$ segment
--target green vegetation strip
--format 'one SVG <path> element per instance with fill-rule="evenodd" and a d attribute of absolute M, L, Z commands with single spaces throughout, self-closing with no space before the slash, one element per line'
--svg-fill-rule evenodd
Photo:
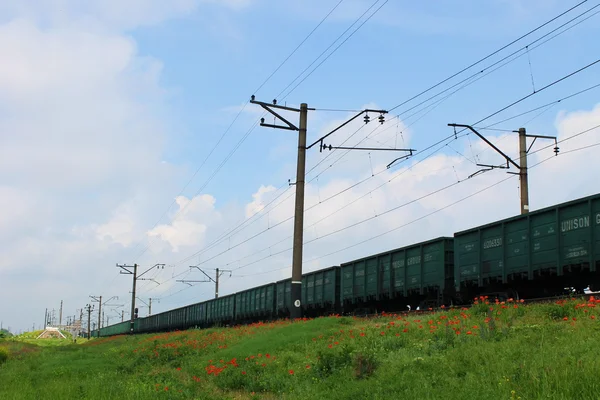
<path fill-rule="evenodd" d="M 28 342 L 3 339 L 0 343 L 0 399 L 60 398 L 65 399 L 307 399 L 386 399 L 393 398 L 448 399 L 484 398 L 489 399 L 597 399 L 600 392 L 600 360 L 594 344 L 600 340 L 600 301 L 570 300 L 551 304 L 493 303 L 481 299 L 473 308 L 426 314 L 384 314 L 377 318 L 328 317 L 294 322 L 282 321 L 230 328 L 185 331 L 148 335 L 112 337 L 92 340 L 88 343 L 41 347 Z"/>

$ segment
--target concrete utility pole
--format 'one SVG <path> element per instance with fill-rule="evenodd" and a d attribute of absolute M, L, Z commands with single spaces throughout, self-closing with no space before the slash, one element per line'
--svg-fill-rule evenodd
<path fill-rule="evenodd" d="M 91 297 L 93 302 L 97 302 L 99 303 L 98 316 L 98 337 L 100 337 L 101 320 L 102 316 L 102 296 L 99 296 L 99 298 L 95 296 L 89 296 Z"/>
<path fill-rule="evenodd" d="M 277 101 L 273 100 L 272 104 L 256 101 L 254 94 L 251 98 L 251 103 L 258 104 L 264 109 L 286 124 L 287 126 L 264 123 L 264 118 L 261 118 L 261 126 L 282 129 L 298 131 L 298 149 L 297 162 L 295 208 L 292 265 L 291 294 L 291 301 L 292 307 L 290 311 L 290 319 L 302 318 L 301 303 L 302 267 L 303 245 L 303 236 L 305 177 L 306 146 L 308 105 L 302 102 L 299 109 L 277 105 Z M 300 113 L 299 122 L 299 127 L 297 127 L 278 114 L 272 109 L 278 109 Z"/>
<path fill-rule="evenodd" d="M 124 310 L 122 310 L 121 315 L 121 322 L 124 322 Z"/>
<path fill-rule="evenodd" d="M 217 268 L 215 270 L 215 277 L 214 279 L 203 270 L 197 266 L 191 266 L 188 268 L 195 268 L 201 271 L 209 280 L 177 280 L 177 282 L 185 283 L 191 286 L 191 283 L 202 283 L 211 282 L 215 283 L 215 298 L 218 298 L 219 290 L 219 280 L 220 276 L 224 274 L 225 272 L 229 272 L 229 276 L 231 276 L 232 272 L 231 270 L 224 270 Z"/>
<path fill-rule="evenodd" d="M 519 136 L 519 151 L 520 159 L 519 163 L 520 167 L 520 187 L 521 209 L 521 214 L 529 213 L 529 202 L 528 179 L 527 149 L 526 138 L 526 128 L 519 128 L 518 132 Z"/>
<path fill-rule="evenodd" d="M 62 318 L 63 304 L 63 300 L 61 300 L 60 310 L 59 317 L 59 326 L 62 325 Z"/>
<path fill-rule="evenodd" d="M 364 110 L 359 113 L 312 144 L 307 147 L 307 119 L 309 110 L 316 110 L 308 107 L 306 103 L 301 103 L 299 109 L 278 105 L 275 99 L 272 104 L 256 101 L 254 94 L 249 102 L 260 105 L 265 110 L 287 125 L 266 124 L 264 118 L 261 118 L 261 126 L 266 127 L 299 131 L 296 182 L 295 210 L 293 244 L 291 291 L 291 301 L 292 307 L 290 313 L 291 319 L 302 318 L 302 312 L 301 304 L 302 282 L 303 243 L 304 217 L 305 173 L 306 151 L 317 144 L 321 145 L 320 150 L 326 149 L 330 150 L 335 149 L 364 150 L 374 151 L 381 150 L 410 152 L 410 156 L 415 149 L 399 149 L 365 148 L 354 147 L 348 148 L 331 146 L 324 143 L 326 138 L 364 113 L 366 114 L 364 118 L 365 123 L 371 121 L 368 112 L 380 113 L 379 121 L 382 125 L 384 121 L 383 114 L 388 112 L 384 110 Z M 297 127 L 272 109 L 299 112 L 299 126 Z M 400 159 L 409 156 L 404 156 L 393 161 L 388 166 Z"/>
<path fill-rule="evenodd" d="M 136 315 L 135 311 L 136 289 L 136 284 L 137 280 L 151 280 L 159 285 L 161 284 L 151 278 L 140 278 L 149 271 L 156 267 L 157 269 L 164 268 L 164 264 L 156 264 L 145 271 L 138 276 L 137 273 L 137 269 L 138 265 L 136 263 L 132 266 L 125 265 L 121 265 L 117 264 L 116 266 L 124 271 L 120 271 L 120 274 L 128 274 L 133 275 L 132 299 L 131 310 L 130 329 L 130 333 L 133 333 L 134 322 Z M 133 268 L 133 271 L 130 269 Z"/>
<path fill-rule="evenodd" d="M 447 126 L 467 128 L 479 137 L 497 152 L 505 158 L 506 162 L 506 166 L 502 165 L 475 164 L 478 166 L 486 167 L 469 176 L 469 178 L 481 173 L 489 171 L 493 169 L 509 169 L 511 164 L 517 168 L 519 173 L 507 172 L 513 174 L 518 174 L 520 178 L 520 211 L 521 215 L 529 213 L 528 167 L 527 155 L 535 142 L 537 138 L 554 140 L 555 144 L 554 151 L 557 156 L 559 152 L 559 148 L 557 144 L 557 138 L 553 136 L 531 135 L 526 134 L 526 128 L 521 128 L 512 132 L 518 132 L 519 136 L 519 162 L 518 164 L 511 158 L 490 142 L 482 135 L 471 126 L 451 123 Z M 527 137 L 535 138 L 534 139 L 528 149 L 527 145 Z"/>
<path fill-rule="evenodd" d="M 86 311 L 88 315 L 87 328 L 87 337 L 89 341 L 91 334 L 90 327 L 91 317 L 91 313 L 94 307 L 93 305 L 87 304 L 85 308 Z"/>

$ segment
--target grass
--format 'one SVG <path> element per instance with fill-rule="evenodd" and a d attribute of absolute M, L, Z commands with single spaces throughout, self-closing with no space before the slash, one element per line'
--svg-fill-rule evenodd
<path fill-rule="evenodd" d="M 371 319 L 343 317 L 330 317 L 295 322 L 281 321 L 238 327 L 95 339 L 87 343 L 40 347 L 24 341 L 0 340 L 0 348 L 9 352 L 8 360 L 0 365 L 0 399 L 84 398 L 89 399 L 305 399 L 407 398 L 426 399 L 598 399 L 600 390 L 600 358 L 595 345 L 600 339 L 600 301 L 571 300 L 550 304 L 485 304 L 485 299 L 471 309 L 445 311 L 431 314 L 385 315 Z"/>

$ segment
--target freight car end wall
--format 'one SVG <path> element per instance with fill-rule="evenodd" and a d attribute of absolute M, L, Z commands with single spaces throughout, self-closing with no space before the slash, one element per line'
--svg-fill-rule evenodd
<path fill-rule="evenodd" d="M 492 223 L 455 234 L 455 286 L 470 298 L 477 295 L 482 291 L 513 291 L 528 296 L 547 296 L 559 293 L 567 287 L 574 287 L 580 290 L 591 284 L 593 289 L 600 289 L 598 271 L 600 271 L 600 195 L 594 195 L 543 209 L 523 215 Z"/>

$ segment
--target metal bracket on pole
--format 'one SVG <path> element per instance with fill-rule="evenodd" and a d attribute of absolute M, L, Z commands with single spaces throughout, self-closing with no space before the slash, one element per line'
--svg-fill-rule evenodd
<path fill-rule="evenodd" d="M 530 145 L 528 149 L 527 147 L 526 153 L 529 153 L 534 144 L 537 139 L 537 138 L 554 140 L 555 142 L 555 146 L 553 150 L 556 156 L 558 155 L 559 151 L 558 143 L 557 141 L 557 137 L 551 136 L 536 135 L 532 135 L 526 134 L 525 137 L 535 138 L 534 139 Z M 512 132 L 518 133 L 519 131 L 517 130 L 515 131 Z"/>
<path fill-rule="evenodd" d="M 277 105 L 277 100 L 273 100 L 273 104 L 257 101 L 256 102 L 254 94 L 251 97 L 250 103 L 259 105 L 268 112 L 286 124 L 287 126 L 271 124 L 266 124 L 264 118 L 259 119 L 261 120 L 260 126 L 281 129 L 297 131 L 300 129 L 279 114 L 273 110 L 273 108 L 296 112 L 300 112 L 302 110 L 294 108 L 285 106 Z"/>
<path fill-rule="evenodd" d="M 383 110 L 366 109 L 361 111 L 354 116 L 314 142 L 310 145 L 305 148 L 310 149 L 318 143 L 320 143 L 320 151 L 322 151 L 324 145 L 323 140 L 342 128 L 360 116 L 360 115 L 368 113 L 368 112 L 379 113 L 381 114 L 379 118 L 380 123 L 382 124 L 384 123 L 383 114 L 385 114 L 389 111 Z M 368 115 L 365 115 L 365 123 L 369 123 L 369 119 Z"/>
<path fill-rule="evenodd" d="M 448 126 L 455 127 L 460 127 L 469 129 L 485 142 L 497 152 L 505 158 L 507 162 L 507 167 L 509 163 L 513 164 L 516 168 L 520 170 L 522 168 L 507 155 L 498 148 L 472 127 L 472 126 L 468 125 L 449 123 Z"/>

